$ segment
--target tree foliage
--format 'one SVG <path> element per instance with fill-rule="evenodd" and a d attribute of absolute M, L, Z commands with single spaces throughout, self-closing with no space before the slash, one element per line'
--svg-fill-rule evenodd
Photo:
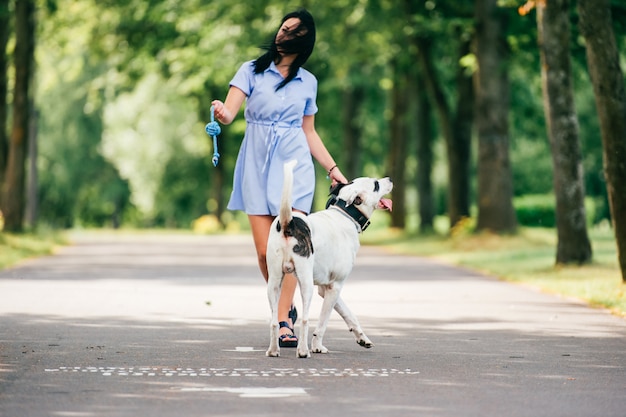
<path fill-rule="evenodd" d="M 170 1 L 166 0 L 41 0 L 37 3 L 36 106 L 39 111 L 39 177 L 40 221 L 63 227 L 75 226 L 136 225 L 188 227 L 193 220 L 209 212 L 226 224 L 231 215 L 225 212 L 235 159 L 245 125 L 241 116 L 220 134 L 220 163 L 216 169 L 210 164 L 212 146 L 202 127 L 209 120 L 211 99 L 225 97 L 229 80 L 242 62 L 255 58 L 286 12 L 300 5 L 310 8 L 316 18 L 318 38 L 314 54 L 306 65 L 319 79 L 317 128 L 329 149 L 349 176 L 395 174 L 401 208 L 397 225 L 412 228 L 436 214 L 471 215 L 478 202 L 477 168 L 481 158 L 474 145 L 464 150 L 445 133 L 460 131 L 454 121 L 470 100 L 460 90 L 459 73 L 469 78 L 477 66 L 473 54 L 459 53 L 475 33 L 474 1 L 323 0 L 312 2 L 205 0 Z M 552 170 L 542 102 L 536 27 L 533 20 L 516 13 L 522 1 L 499 2 L 499 13 L 509 16 L 503 37 L 509 52 L 504 62 L 510 85 L 510 108 L 501 109 L 508 118 L 513 195 L 548 193 L 552 190 Z M 574 23 L 571 54 L 575 96 L 580 122 L 580 133 L 587 194 L 606 200 L 599 132 L 582 42 Z M 418 59 L 420 38 L 429 40 L 431 71 L 436 75 L 439 104 L 423 94 L 429 85 Z M 614 23 L 618 46 L 625 44 L 624 6 L 613 1 Z M 329 185 L 320 169 L 314 210 L 323 207 Z M 451 163 L 451 151 L 466 151 L 463 168 Z M 462 194 L 448 192 L 456 183 L 465 194 L 458 204 L 452 199 Z M 448 106 L 447 118 L 435 116 L 435 107 Z M 16 40 L 12 37 L 7 44 L 8 52 Z M 395 159 L 390 159 L 394 145 L 397 149 Z M 15 78 L 8 74 L 9 87 Z"/>

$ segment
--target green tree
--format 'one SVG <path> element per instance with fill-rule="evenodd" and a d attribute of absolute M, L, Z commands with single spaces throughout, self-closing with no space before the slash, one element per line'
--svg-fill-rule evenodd
<path fill-rule="evenodd" d="M 34 10 L 34 2 L 30 0 L 16 1 L 15 12 L 16 41 L 14 57 L 15 67 L 15 85 L 13 97 L 13 119 L 3 191 L 2 206 L 6 230 L 17 232 L 23 231 L 23 225 L 25 205 L 25 165 L 27 154 L 27 146 L 29 123 L 32 105 L 32 77 L 34 69 L 34 37 L 35 33 Z"/>
<path fill-rule="evenodd" d="M 9 0 L 0 0 L 0 207 L 2 207 L 2 186 L 4 182 L 8 150 L 7 129 L 7 101 L 8 83 L 7 72 L 8 66 L 7 45 L 10 33 L 10 21 Z"/>
<path fill-rule="evenodd" d="M 511 232 L 516 230 L 517 223 L 512 202 L 513 193 L 512 174 L 509 153 L 509 132 L 508 117 L 510 106 L 508 71 L 506 61 L 508 50 L 505 37 L 506 14 L 498 8 L 496 0 L 476 0 L 475 7 L 475 51 L 478 67 L 476 74 L 476 125 L 478 136 L 478 212 L 477 229 L 498 232 Z"/>
<path fill-rule="evenodd" d="M 578 122 L 574 105 L 570 56 L 570 5 L 568 0 L 548 0 L 537 4 L 537 20 L 539 32 L 539 45 L 544 96 L 544 104 L 554 169 L 554 189 L 556 196 L 557 243 L 556 264 L 580 264 L 589 263 L 592 258 L 592 250 L 587 231 L 584 199 L 585 195 L 581 152 L 578 133 Z"/>
<path fill-rule="evenodd" d="M 391 226 L 404 229 L 406 220 L 406 185 L 407 181 L 405 169 L 408 151 L 409 136 L 408 123 L 410 115 L 410 93 L 408 67 L 407 57 L 400 57 L 392 63 L 394 70 L 394 82 L 391 94 L 391 105 L 392 117 L 390 122 L 389 168 L 394 184 L 392 194 L 394 202 L 394 209 L 391 215 Z"/>
<path fill-rule="evenodd" d="M 416 113 L 417 117 L 416 122 L 417 127 L 416 131 L 417 145 L 416 153 L 417 165 L 417 185 L 418 198 L 419 230 L 422 233 L 431 233 L 434 229 L 434 221 L 436 213 L 434 190 L 432 179 L 432 173 L 434 162 L 434 153 L 433 149 L 434 135 L 434 130 L 431 119 L 430 102 L 425 90 L 418 87 L 416 93 Z M 422 77 L 417 77 L 418 84 L 421 84 Z"/>
<path fill-rule="evenodd" d="M 121 0 L 85 1 L 56 0 L 64 13 L 48 14 L 40 21 L 38 91 L 41 154 L 39 158 L 41 212 L 44 219 L 55 224 L 93 224 L 114 217 L 142 225 L 186 227 L 191 219 L 209 212 L 227 221 L 230 215 L 223 215 L 230 188 L 234 163 L 245 124 L 241 116 L 231 125 L 223 127 L 219 140 L 221 158 L 217 169 L 210 165 L 213 145 L 202 129 L 210 117 L 210 101 L 225 96 L 233 72 L 246 60 L 255 58 L 285 12 L 299 5 L 271 0 L 248 2 L 188 0 L 179 3 L 162 0 Z M 450 142 L 448 133 L 471 132 L 471 124 L 456 124 L 471 117 L 462 115 L 461 104 L 472 110 L 471 89 L 470 75 L 475 62 L 466 47 L 474 28 L 473 1 L 439 2 L 322 0 L 310 5 L 318 26 L 317 48 L 306 66 L 319 79 L 317 129 L 348 177 L 387 175 L 394 169 L 398 205 L 406 197 L 406 212 L 396 211 L 408 228 L 423 202 L 431 210 L 419 211 L 421 222 L 446 212 L 446 205 L 456 205 L 450 195 L 459 197 L 451 171 L 456 169 L 467 196 L 457 201 L 470 201 L 476 185 L 481 191 L 481 175 L 474 175 L 468 151 L 466 168 L 452 157 L 449 148 L 456 152 L 468 149 Z M 489 107 L 509 116 L 510 158 L 508 170 L 513 174 L 515 195 L 552 192 L 552 171 L 541 101 L 541 84 L 533 21 L 518 18 L 506 20 L 498 44 L 506 50 L 501 67 L 511 81 L 494 89 L 499 98 L 513 97 L 509 104 L 490 103 Z M 597 119 L 585 73 L 583 47 L 573 44 L 573 78 L 577 80 L 575 98 L 579 112 L 586 189 L 594 195 L 604 195 Z M 420 36 L 429 39 L 430 62 L 439 90 L 439 100 L 425 106 L 423 94 L 429 83 L 418 59 Z M 319 169 L 314 209 L 321 209 L 327 197 L 326 173 Z M 394 90 L 404 80 L 406 106 L 393 107 Z M 141 211 L 132 202 L 142 201 L 148 193 L 151 209 Z M 117 185 L 109 187 L 94 175 L 99 170 Z M 123 138 L 132 137 L 133 150 L 125 150 Z M 506 19 L 507 10 L 497 9 L 496 20 Z M 441 102 L 448 107 L 446 119 L 441 117 Z M 95 167 L 93 172 L 82 167 L 85 160 Z M 400 57 L 408 61 L 401 66 L 394 66 Z M 391 153 L 397 154 L 395 162 L 389 163 Z M 488 170 L 491 177 L 504 177 Z M 74 221 L 59 221 L 65 215 Z"/>
<path fill-rule="evenodd" d="M 90 50 L 90 35 L 97 25 L 112 18 L 106 11 L 100 11 L 88 2 L 60 2 L 59 6 L 66 13 L 56 13 L 52 10 L 41 10 L 40 35 L 38 40 L 39 60 L 37 102 L 40 109 L 39 129 L 39 220 L 53 226 L 67 228 L 79 225 L 95 227 L 119 226 L 127 211 L 127 223 L 133 208 L 129 201 L 129 187 L 112 165 L 105 160 L 99 150 L 103 128 L 103 113 L 115 75 L 109 66 Z"/>
<path fill-rule="evenodd" d="M 164 169 L 174 157 L 181 161 L 182 155 L 175 155 L 176 146 L 164 146 L 164 142 L 174 145 L 172 141 L 181 140 L 181 136 L 172 132 L 184 132 L 184 141 L 196 143 L 192 146 L 185 146 L 185 154 L 191 163 L 199 150 L 210 161 L 212 154 L 211 143 L 203 131 L 204 124 L 210 120 L 210 103 L 212 99 L 225 97 L 228 82 L 240 64 L 258 54 L 258 45 L 268 33 L 263 25 L 265 2 L 233 5 L 224 1 L 210 3 L 190 0 L 182 6 L 161 0 L 123 2 L 110 0 L 103 3 L 112 18 L 97 27 L 94 39 L 99 55 L 110 61 L 113 57 L 117 63 L 118 83 L 113 87 L 115 91 L 133 90 L 147 78 L 158 76 L 163 82 L 160 88 L 168 90 L 167 97 L 161 92 L 159 102 L 168 103 L 188 115 L 174 114 L 161 118 L 163 126 L 152 133 L 140 128 L 141 120 L 137 117 L 126 126 L 136 132 L 135 139 L 139 141 L 149 134 L 154 138 L 153 144 L 143 144 L 144 150 L 160 148 L 158 166 L 150 168 L 159 172 L 152 178 L 136 170 L 126 170 L 124 174 L 134 186 L 133 194 L 148 194 L 153 202 L 159 188 L 170 181 L 165 176 L 176 171 Z M 236 123 L 223 129 L 219 139 L 221 159 L 218 167 L 194 174 L 205 179 L 204 186 L 210 188 L 209 210 L 221 218 L 225 209 L 225 200 L 229 194 L 226 184 L 230 184 L 237 148 L 229 143 L 242 132 L 242 123 Z M 161 214 L 153 211 L 150 215 L 166 223 L 172 223 Z M 135 165 L 145 163 L 145 157 L 134 155 Z M 123 151 L 110 160 L 129 159 Z M 138 184 L 150 180 L 150 189 L 145 189 Z M 141 105 L 154 107 L 158 103 L 145 101 Z M 106 124 L 113 130 L 117 129 L 112 120 Z M 116 140 L 116 135 L 109 135 L 107 141 Z M 142 113 L 146 116 L 152 112 L 146 108 Z M 203 211 L 195 213 L 195 217 L 201 215 Z M 244 42 L 250 43 L 240 48 Z"/>
<path fill-rule="evenodd" d="M 626 92 L 623 73 L 620 67 L 620 58 L 615 38 L 609 0 L 593 2 L 586 0 L 579 0 L 578 4 L 581 31 L 585 37 L 588 67 L 593 85 L 602 136 L 604 159 L 604 169 L 617 245 L 619 262 L 623 280 L 626 281 L 626 124 Z"/>
<path fill-rule="evenodd" d="M 455 84 L 457 99 L 453 109 L 450 105 L 435 69 L 432 47 L 432 36 L 421 36 L 418 40 L 419 60 L 424 76 L 425 86 L 430 96 L 430 100 L 434 103 L 440 124 L 440 128 L 445 140 L 447 155 L 448 181 L 447 204 L 450 227 L 454 226 L 464 217 L 468 217 L 470 213 L 470 165 L 473 110 L 473 87 L 471 74 L 462 65 L 463 58 L 469 55 L 471 37 L 458 28 L 456 32 L 459 39 L 459 53 L 456 60 L 457 75 Z"/>

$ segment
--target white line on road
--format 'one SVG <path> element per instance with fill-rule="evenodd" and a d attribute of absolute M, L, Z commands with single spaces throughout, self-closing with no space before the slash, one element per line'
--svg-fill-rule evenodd
<path fill-rule="evenodd" d="M 124 377 L 223 377 L 245 377 L 249 378 L 260 377 L 367 377 L 414 376 L 420 372 L 409 369 L 381 368 L 341 368 L 272 368 L 265 370 L 257 370 L 250 368 L 205 368 L 145 366 L 131 367 L 93 367 L 65 366 L 56 368 L 46 368 L 44 372 L 51 372 L 84 374 L 89 373 L 109 377 L 113 376 Z"/>
<path fill-rule="evenodd" d="M 242 398 L 280 398 L 298 396 L 304 396 L 308 395 L 304 388 L 296 387 L 280 387 L 276 388 L 256 387 L 242 387 L 238 388 L 224 387 L 190 387 L 188 388 L 180 388 L 180 391 L 187 392 L 223 392 L 237 394 Z"/>

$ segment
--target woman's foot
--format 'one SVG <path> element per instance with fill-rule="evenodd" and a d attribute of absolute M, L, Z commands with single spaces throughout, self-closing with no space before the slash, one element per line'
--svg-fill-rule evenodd
<path fill-rule="evenodd" d="M 278 323 L 280 328 L 279 343 L 279 347 L 297 347 L 298 342 L 298 338 L 295 336 L 293 328 L 289 324 L 288 322 L 282 321 Z"/>

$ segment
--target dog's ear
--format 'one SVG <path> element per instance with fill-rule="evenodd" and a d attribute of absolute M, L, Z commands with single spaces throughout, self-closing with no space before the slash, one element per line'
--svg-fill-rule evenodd
<path fill-rule="evenodd" d="M 363 198 L 361 197 L 361 193 L 357 190 L 350 190 L 352 191 L 347 197 L 345 201 L 346 201 L 346 206 L 349 206 L 353 204 L 355 205 L 359 205 L 363 203 Z"/>
<path fill-rule="evenodd" d="M 332 195 L 337 197 L 340 191 L 343 187 L 347 185 L 348 184 L 342 183 L 338 183 L 333 186 L 330 187 L 329 195 Z"/>

